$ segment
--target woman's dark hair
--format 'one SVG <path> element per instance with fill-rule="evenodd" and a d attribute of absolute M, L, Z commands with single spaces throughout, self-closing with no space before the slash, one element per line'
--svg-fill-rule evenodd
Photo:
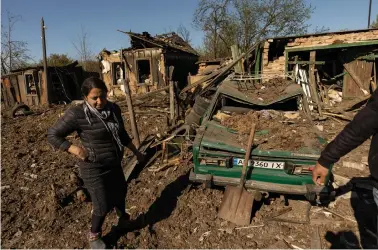
<path fill-rule="evenodd" d="M 105 82 L 100 79 L 96 77 L 90 77 L 86 79 L 85 79 L 81 87 L 81 91 L 84 96 L 88 96 L 89 92 L 94 88 L 98 88 L 106 92 L 108 91 Z"/>

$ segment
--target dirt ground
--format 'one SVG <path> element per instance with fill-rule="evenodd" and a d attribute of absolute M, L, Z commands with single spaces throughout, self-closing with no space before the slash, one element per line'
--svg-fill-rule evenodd
<path fill-rule="evenodd" d="M 115 213 L 110 214 L 105 222 L 104 231 L 106 241 L 120 248 L 287 248 L 295 246 L 309 249 L 314 233 L 318 227 L 322 248 L 358 248 L 364 226 L 374 229 L 371 214 L 375 208 L 370 199 L 354 198 L 339 199 L 329 209 L 345 218 L 323 211 L 320 207 L 312 206 L 310 212 L 310 222 L 306 222 L 306 211 L 308 204 L 302 197 L 287 197 L 288 205 L 277 195 L 273 195 L 262 202 L 254 205 L 254 217 L 250 226 L 241 228 L 217 218 L 217 210 L 222 202 L 223 188 L 207 189 L 203 186 L 189 183 L 188 174 L 191 167 L 191 162 L 182 161 L 180 165 L 156 172 L 151 171 L 151 167 L 143 169 L 137 178 L 133 179 L 128 186 L 127 201 L 127 211 L 131 216 L 133 227 L 130 231 L 114 239 L 109 233 L 116 220 Z M 47 130 L 69 106 L 55 106 L 38 109 L 34 115 L 23 117 L 11 118 L 2 116 L 1 181 L 1 248 L 89 248 L 86 237 L 90 226 L 91 202 L 82 202 L 76 195 L 77 184 L 71 181 L 73 173 L 79 172 L 75 165 L 78 160 L 67 153 L 53 150 L 46 142 Z M 367 154 L 370 142 L 366 142 L 335 165 L 335 173 L 347 177 L 368 175 L 367 166 L 361 170 L 343 167 L 344 160 L 360 163 Z M 138 115 L 137 119 L 144 134 L 164 131 L 166 124 L 163 120 L 150 119 L 146 116 Z M 337 120 L 315 122 L 323 126 L 326 139 L 331 140 L 347 123 Z M 292 210 L 278 217 L 294 220 L 305 224 L 288 223 L 269 220 L 288 208 Z M 69 139 L 78 144 L 78 139 L 73 136 Z M 365 242 L 372 242 L 371 237 L 366 237 Z M 129 127 L 127 118 L 125 124 Z"/>

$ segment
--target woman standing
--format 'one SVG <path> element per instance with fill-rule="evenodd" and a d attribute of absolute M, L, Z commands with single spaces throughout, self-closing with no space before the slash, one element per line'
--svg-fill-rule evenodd
<path fill-rule="evenodd" d="M 107 101 L 107 89 L 105 83 L 100 79 L 92 77 L 86 79 L 83 83 L 81 90 L 85 100 L 83 105 L 70 108 L 56 123 L 53 127 L 48 130 L 48 142 L 56 148 L 67 151 L 81 159 L 78 164 L 81 178 L 82 178 L 91 198 L 93 207 L 92 212 L 92 217 L 91 230 L 89 234 L 89 242 L 92 249 L 102 248 L 106 247 L 101 237 L 102 225 L 108 212 L 114 208 L 119 219 L 117 227 L 127 226 L 128 218 L 125 212 L 126 183 L 121 165 L 123 154 L 123 146 L 128 147 L 137 157 L 138 161 L 143 161 L 143 156 L 136 148 L 133 144 L 124 127 L 121 111 L 118 105 Z M 73 145 L 64 138 L 75 131 L 77 132 L 81 140 L 82 146 Z"/>

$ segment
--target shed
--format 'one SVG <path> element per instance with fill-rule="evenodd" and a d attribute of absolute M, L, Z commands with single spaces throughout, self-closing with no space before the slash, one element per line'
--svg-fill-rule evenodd
<path fill-rule="evenodd" d="M 102 66 L 102 77 L 110 91 L 116 95 L 124 95 L 124 90 L 120 79 L 128 79 L 132 94 L 140 94 L 159 89 L 167 85 L 168 66 L 174 66 L 173 81 L 177 81 L 181 89 L 187 85 L 187 78 L 189 74 L 195 74 L 198 69 L 197 61 L 199 57 L 197 52 L 187 43 L 181 37 L 174 33 L 163 34 L 152 37 L 148 32 L 143 32 L 142 34 L 120 31 L 130 36 L 131 42 L 131 47 L 122 51 L 116 51 L 110 52 L 104 49 L 100 54 L 100 58 Z"/>

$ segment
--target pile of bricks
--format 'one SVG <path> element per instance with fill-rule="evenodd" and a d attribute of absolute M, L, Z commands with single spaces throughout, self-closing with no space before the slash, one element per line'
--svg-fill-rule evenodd
<path fill-rule="evenodd" d="M 263 82 L 268 81 L 271 79 L 279 77 L 284 77 L 285 69 L 285 56 L 282 56 L 277 59 L 273 61 L 268 63 L 268 64 L 263 66 L 263 70 L 262 75 Z"/>

